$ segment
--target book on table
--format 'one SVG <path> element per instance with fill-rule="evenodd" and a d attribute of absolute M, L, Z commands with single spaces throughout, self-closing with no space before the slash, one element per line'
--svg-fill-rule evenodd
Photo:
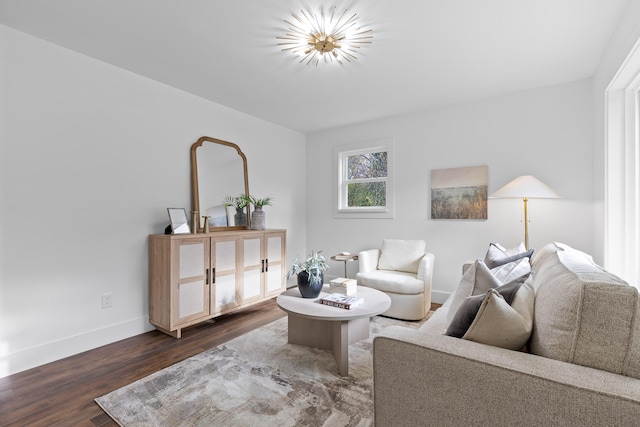
<path fill-rule="evenodd" d="M 320 303 L 326 305 L 346 309 L 350 309 L 364 302 L 363 298 L 353 295 L 347 295 L 343 294 L 333 293 L 325 296 L 320 299 Z"/>

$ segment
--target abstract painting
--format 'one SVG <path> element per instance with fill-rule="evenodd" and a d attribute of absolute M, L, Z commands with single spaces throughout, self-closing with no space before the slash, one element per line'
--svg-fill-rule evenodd
<path fill-rule="evenodd" d="M 487 219 L 488 166 L 467 167 L 432 170 L 431 175 L 431 219 Z"/>

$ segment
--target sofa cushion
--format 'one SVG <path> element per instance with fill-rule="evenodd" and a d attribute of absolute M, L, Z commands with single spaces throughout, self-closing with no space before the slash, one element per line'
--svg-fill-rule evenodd
<path fill-rule="evenodd" d="M 530 258 L 533 254 L 535 250 L 527 250 L 522 242 L 515 247 L 510 249 L 505 248 L 499 244 L 495 243 L 490 243 L 489 247 L 485 256 L 484 262 L 490 268 L 494 268 L 504 264 L 516 261 L 525 258 Z"/>
<path fill-rule="evenodd" d="M 600 267 L 582 252 L 574 250 L 566 245 L 551 244 L 543 249 L 543 255 L 535 258 L 533 263 L 534 285 L 536 299 L 533 331 L 529 345 L 530 351 L 537 355 L 633 377 L 640 378 L 640 349 L 637 340 L 640 336 L 638 314 L 640 308 L 638 290 Z"/>
<path fill-rule="evenodd" d="M 397 271 L 378 270 L 373 272 L 361 272 L 357 273 L 357 280 L 358 284 L 376 289 L 385 292 L 414 295 L 424 293 L 425 289 L 425 282 L 417 279 L 415 274 Z"/>
<path fill-rule="evenodd" d="M 420 261 L 424 256 L 426 249 L 426 243 L 422 240 L 406 240 L 384 239 L 378 264 L 378 269 L 383 270 L 402 271 L 417 274 Z"/>

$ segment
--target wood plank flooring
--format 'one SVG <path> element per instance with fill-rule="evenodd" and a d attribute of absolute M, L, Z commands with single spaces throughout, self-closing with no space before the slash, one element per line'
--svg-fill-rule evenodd
<path fill-rule="evenodd" d="M 0 379 L 0 426 L 118 426 L 93 400 L 101 396 L 166 367 L 260 327 L 286 315 L 272 299 L 235 313 L 219 317 L 213 320 L 184 330 L 182 339 L 175 339 L 157 331 L 152 331 L 58 361 Z"/>
<path fill-rule="evenodd" d="M 239 312 L 223 316 L 184 330 L 182 339 L 175 339 L 157 331 L 152 331 L 10 376 L 0 379 L 0 426 L 88 426 L 118 426 L 96 403 L 94 399 L 180 361 L 230 340 L 285 316 L 272 299 Z M 433 303 L 432 310 L 440 306 Z"/>

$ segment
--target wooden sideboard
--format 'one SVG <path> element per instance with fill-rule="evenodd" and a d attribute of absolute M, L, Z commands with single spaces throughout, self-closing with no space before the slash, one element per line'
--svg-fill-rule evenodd
<path fill-rule="evenodd" d="M 286 271 L 286 230 L 276 229 L 268 230 L 243 230 L 221 231 L 204 234 L 153 235 L 149 236 L 149 320 L 158 330 L 180 339 L 182 329 L 220 315 L 241 309 L 278 295 L 286 289 L 285 275 Z"/>

